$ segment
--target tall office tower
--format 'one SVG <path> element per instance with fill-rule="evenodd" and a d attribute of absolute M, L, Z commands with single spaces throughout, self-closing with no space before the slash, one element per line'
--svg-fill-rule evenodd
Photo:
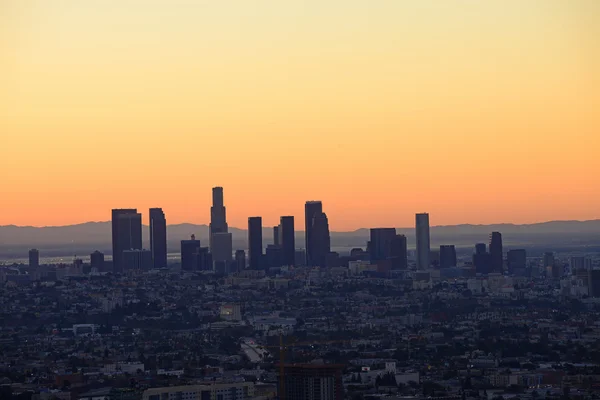
<path fill-rule="evenodd" d="M 343 366 L 332 364 L 293 364 L 284 366 L 284 376 L 279 377 L 280 383 L 280 387 L 279 391 L 285 390 L 285 400 L 341 400 L 344 398 L 342 377 Z M 284 397 L 280 394 L 280 398 Z"/>
<path fill-rule="evenodd" d="M 228 226 L 226 220 L 226 207 L 224 206 L 224 202 L 223 187 L 214 187 L 212 190 L 212 200 L 213 204 L 211 208 L 211 221 L 209 226 L 210 246 L 211 252 L 215 253 L 214 252 L 212 240 L 214 234 L 223 233 L 228 233 Z"/>
<path fill-rule="evenodd" d="M 456 250 L 454 245 L 441 245 L 439 250 L 440 254 L 440 268 L 449 268 L 457 266 L 457 259 Z"/>
<path fill-rule="evenodd" d="M 246 266 L 246 255 L 244 250 L 236 250 L 235 255 L 235 271 L 232 272 L 239 272 L 245 270 Z"/>
<path fill-rule="evenodd" d="M 122 261 L 123 271 L 127 271 L 134 270 L 139 271 L 148 270 L 152 269 L 153 265 L 152 254 L 150 250 L 142 249 L 133 249 L 129 250 L 124 250 L 122 254 Z"/>
<path fill-rule="evenodd" d="M 490 243 L 489 248 L 491 265 L 490 266 L 491 272 L 496 273 L 503 273 L 503 251 L 502 236 L 500 232 L 493 232 L 490 236 Z"/>
<path fill-rule="evenodd" d="M 430 235 L 429 214 L 425 213 L 416 214 L 416 252 L 417 270 L 423 270 L 428 269 L 430 265 Z"/>
<path fill-rule="evenodd" d="M 574 274 L 576 270 L 587 270 L 592 269 L 592 259 L 581 256 L 575 256 L 571 258 L 570 268 L 573 275 Z"/>
<path fill-rule="evenodd" d="M 515 249 L 507 251 L 507 264 L 509 273 L 515 275 L 524 276 L 527 268 L 527 257 L 525 249 Z"/>
<path fill-rule="evenodd" d="M 167 227 L 165 215 L 161 208 L 151 208 L 149 212 L 150 248 L 152 256 L 154 268 L 165 268 L 167 265 Z"/>
<path fill-rule="evenodd" d="M 195 271 L 198 267 L 198 259 L 197 255 L 201 247 L 200 240 L 196 240 L 194 235 L 192 235 L 190 240 L 181 240 L 181 269 L 184 271 Z"/>
<path fill-rule="evenodd" d="M 102 272 L 104 271 L 104 267 L 105 259 L 104 254 L 96 250 L 90 256 L 90 260 L 91 268 L 94 269 L 98 272 Z"/>
<path fill-rule="evenodd" d="M 405 235 L 397 234 L 393 239 L 391 245 L 390 253 L 390 257 L 392 261 L 392 269 L 399 269 L 404 270 L 408 268 L 408 260 L 407 239 Z"/>
<path fill-rule="evenodd" d="M 276 246 L 281 246 L 281 229 L 280 225 L 278 225 L 273 227 L 273 244 Z"/>
<path fill-rule="evenodd" d="M 119 272 L 123 271 L 123 266 L 121 262 L 123 250 L 142 249 L 142 216 L 138 213 L 136 209 L 112 209 L 112 237 L 113 259 L 113 266 L 114 272 Z"/>
<path fill-rule="evenodd" d="M 280 231 L 282 254 L 282 265 L 287 266 L 294 266 L 295 262 L 295 239 L 294 216 L 282 216 L 280 219 Z"/>
<path fill-rule="evenodd" d="M 305 204 L 305 238 L 306 260 L 306 265 L 311 266 L 323 266 L 325 265 L 316 264 L 317 260 L 312 260 L 317 256 L 313 256 L 314 251 L 313 247 L 315 243 L 312 238 L 313 236 L 313 230 L 314 218 L 318 215 L 323 213 L 321 201 L 307 201 Z M 323 260 L 318 260 L 320 262 Z"/>
<path fill-rule="evenodd" d="M 213 246 L 211 251 L 214 264 L 218 263 L 225 266 L 221 270 L 225 270 L 229 268 L 229 266 L 233 259 L 232 234 L 225 232 L 220 232 L 212 234 L 212 245 Z"/>
<path fill-rule="evenodd" d="M 484 243 L 478 243 L 475 247 L 475 253 L 473 256 L 473 264 L 475 268 L 476 273 L 483 274 L 488 274 L 490 271 L 490 263 L 491 265 L 490 255 L 487 251 L 487 245 Z"/>
<path fill-rule="evenodd" d="M 311 246 L 306 248 L 306 265 L 311 266 L 317 266 L 324 267 L 328 266 L 327 261 L 328 256 L 331 251 L 330 233 L 327 215 L 321 212 L 314 215 L 312 219 L 311 230 Z"/>
<path fill-rule="evenodd" d="M 282 259 L 283 259 L 281 246 L 273 245 L 268 245 L 265 251 L 264 264 L 266 269 L 273 268 L 280 268 L 282 265 Z"/>
<path fill-rule="evenodd" d="M 396 238 L 396 228 L 372 228 L 370 231 L 370 242 L 369 249 L 371 261 L 375 262 L 388 259 L 391 255 L 392 244 Z"/>
<path fill-rule="evenodd" d="M 29 266 L 31 267 L 35 267 L 35 268 L 39 267 L 39 250 L 35 249 L 31 249 L 28 254 L 29 260 Z"/>
<path fill-rule="evenodd" d="M 213 266 L 212 255 L 208 247 L 200 247 L 194 255 L 195 258 L 193 262 L 197 270 L 202 271 L 213 271 Z"/>
<path fill-rule="evenodd" d="M 248 217 L 248 249 L 249 269 L 257 270 L 262 268 L 261 262 L 263 252 L 262 233 L 262 217 Z"/>

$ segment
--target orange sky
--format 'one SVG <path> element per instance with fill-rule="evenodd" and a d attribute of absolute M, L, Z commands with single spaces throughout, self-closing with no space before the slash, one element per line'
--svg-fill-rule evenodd
<path fill-rule="evenodd" d="M 333 230 L 347 230 L 365 226 L 413 226 L 415 212 L 430 212 L 432 224 L 515 222 L 600 218 L 600 0 L 404 0 L 204 1 L 154 0 L 2 0 L 0 6 L 0 225 L 58 225 L 110 219 L 110 208 L 135 207 L 147 214 L 148 207 L 163 206 L 169 222 L 208 223 L 211 186 L 224 185 L 230 226 L 245 227 L 249 215 L 262 215 L 266 226 L 275 224 L 279 215 L 296 215 L 301 227 L 304 200 L 322 199 Z"/>

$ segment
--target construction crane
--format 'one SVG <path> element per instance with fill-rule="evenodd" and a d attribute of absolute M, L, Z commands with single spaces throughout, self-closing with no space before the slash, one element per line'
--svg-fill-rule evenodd
<path fill-rule="evenodd" d="M 288 349 L 295 347 L 317 345 L 335 344 L 352 342 L 349 340 L 342 340 L 324 341 L 302 342 L 294 342 L 284 343 L 283 335 L 280 333 L 279 340 L 279 345 L 269 345 L 259 346 L 264 348 L 279 349 L 279 373 L 280 377 L 279 388 L 279 400 L 285 400 L 285 381 L 284 377 L 285 373 L 285 357 Z"/>

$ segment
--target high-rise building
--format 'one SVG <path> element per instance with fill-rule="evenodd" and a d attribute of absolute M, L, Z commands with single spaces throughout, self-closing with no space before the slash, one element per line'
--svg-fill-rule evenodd
<path fill-rule="evenodd" d="M 287 266 L 294 266 L 295 262 L 295 239 L 294 216 L 282 216 L 280 219 L 280 234 L 281 238 L 282 258 L 282 265 Z"/>
<path fill-rule="evenodd" d="M 181 269 L 184 271 L 195 271 L 198 267 L 198 257 L 197 255 L 201 246 L 200 240 L 196 240 L 194 235 L 192 235 L 190 240 L 181 240 Z"/>
<path fill-rule="evenodd" d="M 161 208 L 151 208 L 149 212 L 150 249 L 152 256 L 154 268 L 163 268 L 167 267 L 167 225 L 165 215 Z"/>
<path fill-rule="evenodd" d="M 213 263 L 219 263 L 225 266 L 225 267 L 221 269 L 228 269 L 229 264 L 233 261 L 232 233 L 222 232 L 217 233 L 213 233 L 212 238 L 212 246 L 211 254 L 212 252 Z"/>
<path fill-rule="evenodd" d="M 527 267 L 527 257 L 525 249 L 515 249 L 507 251 L 507 264 L 509 273 L 516 275 L 523 276 Z"/>
<path fill-rule="evenodd" d="M 281 246 L 273 245 L 268 245 L 265 252 L 264 262 L 265 268 L 269 269 L 270 268 L 280 268 L 282 265 L 283 259 Z"/>
<path fill-rule="evenodd" d="M 246 256 L 245 251 L 240 249 L 241 250 L 236 250 L 235 255 L 235 271 L 232 272 L 240 272 L 246 269 Z"/>
<path fill-rule="evenodd" d="M 343 366 L 332 364 L 293 364 L 284 366 L 284 377 L 279 376 L 280 382 L 283 378 L 284 385 L 280 385 L 280 391 L 285 390 L 285 400 L 341 400 L 344 398 L 342 377 Z"/>
<path fill-rule="evenodd" d="M 124 250 L 122 254 L 122 263 L 123 271 L 129 271 L 133 270 L 142 271 L 152 269 L 153 265 L 152 254 L 150 250 L 142 249 L 132 249 L 130 250 Z"/>
<path fill-rule="evenodd" d="M 449 268 L 457 266 L 457 259 L 456 250 L 454 245 L 441 245 L 439 250 L 440 256 L 440 268 Z"/>
<path fill-rule="evenodd" d="M 417 270 L 423 270 L 430 268 L 430 235 L 429 214 L 425 213 L 416 214 L 416 252 Z"/>
<path fill-rule="evenodd" d="M 123 272 L 122 256 L 124 250 L 142 250 L 142 216 L 138 213 L 136 209 L 112 209 L 112 237 L 113 259 L 113 266 L 114 272 Z"/>
<path fill-rule="evenodd" d="M 262 230 L 262 217 L 248 217 L 248 250 L 249 268 L 255 270 L 262 268 L 261 262 L 263 253 Z"/>
<path fill-rule="evenodd" d="M 32 267 L 36 268 L 39 267 L 39 250 L 35 249 L 31 249 L 28 254 L 29 260 L 29 266 Z"/>
<path fill-rule="evenodd" d="M 369 246 L 370 258 L 372 262 L 375 262 L 388 259 L 391 255 L 393 242 L 396 240 L 396 228 L 372 228 L 370 231 L 370 239 Z"/>
<path fill-rule="evenodd" d="M 315 216 L 323 213 L 321 201 L 307 201 L 305 204 L 305 238 L 306 260 L 306 264 L 309 266 L 325 266 L 317 264 L 317 261 L 313 261 L 314 256 L 313 255 L 313 246 L 316 242 L 312 239 L 313 235 L 313 228 L 314 220 Z M 319 260 L 320 262 L 323 260 Z"/>
<path fill-rule="evenodd" d="M 555 260 L 553 252 L 545 252 L 544 254 L 543 261 L 543 265 L 545 268 L 549 267 L 553 267 L 555 263 Z"/>
<path fill-rule="evenodd" d="M 105 258 L 103 253 L 96 250 L 90 256 L 90 260 L 91 268 L 98 272 L 103 272 L 104 270 Z"/>
<path fill-rule="evenodd" d="M 215 253 L 214 252 L 213 246 L 212 242 L 214 234 L 223 233 L 228 233 L 228 225 L 226 221 L 226 208 L 224 205 L 224 196 L 222 187 L 214 187 L 212 190 L 212 198 L 211 217 L 211 221 L 209 227 L 210 242 L 210 246 L 211 252 Z"/>
<path fill-rule="evenodd" d="M 306 264 L 310 266 L 317 266 L 324 267 L 328 266 L 327 261 L 328 256 L 331 251 L 330 234 L 327 215 L 321 211 L 320 213 L 314 214 L 312 218 L 311 231 L 311 238 L 310 251 L 308 246 L 306 249 Z"/>
<path fill-rule="evenodd" d="M 195 265 L 196 269 L 200 271 L 213 271 L 213 264 L 212 255 L 208 247 L 200 247 L 197 251 L 193 256 L 194 259 L 192 263 Z"/>
<path fill-rule="evenodd" d="M 404 270 L 408 268 L 408 260 L 407 239 L 405 235 L 397 234 L 393 239 L 391 245 L 391 252 L 390 256 L 392 263 L 392 269 L 396 270 L 399 269 Z"/>
<path fill-rule="evenodd" d="M 476 273 L 481 274 L 488 274 L 490 271 L 491 260 L 490 255 L 487 251 L 487 245 L 484 243 L 478 243 L 475 247 L 475 252 L 473 256 L 473 264 L 475 268 Z"/>
<path fill-rule="evenodd" d="M 490 236 L 489 252 L 490 254 L 490 266 L 491 272 L 496 273 L 504 273 L 504 265 L 503 249 L 502 236 L 500 232 L 493 232 Z"/>
<path fill-rule="evenodd" d="M 572 273 L 575 274 L 576 269 L 577 270 L 588 270 L 592 269 L 592 260 L 589 258 L 581 256 L 575 256 L 571 258 L 570 268 Z"/>
<path fill-rule="evenodd" d="M 281 229 L 280 225 L 278 225 L 273 227 L 273 244 L 276 246 L 281 246 Z"/>

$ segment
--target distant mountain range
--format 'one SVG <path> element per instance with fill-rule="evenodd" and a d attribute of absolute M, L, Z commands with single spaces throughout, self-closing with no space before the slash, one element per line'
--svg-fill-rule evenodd
<path fill-rule="evenodd" d="M 435 226 L 431 228 L 432 247 L 442 244 L 454 244 L 458 246 L 470 246 L 478 242 L 487 242 L 490 231 L 500 231 L 503 235 L 504 243 L 509 246 L 541 246 L 545 245 L 578 246 L 600 246 L 600 219 L 587 221 L 554 221 L 541 223 L 520 225 L 511 224 Z M 111 222 L 88 222 L 82 224 L 52 227 L 0 226 L 0 258 L 19 256 L 23 258 L 25 249 L 34 248 L 44 249 L 46 254 L 87 254 L 96 249 L 111 254 Z M 189 238 L 192 233 L 207 246 L 209 231 L 207 225 L 177 224 L 168 226 L 169 251 L 178 251 L 180 240 Z M 369 236 L 369 229 L 359 229 L 351 232 L 331 232 L 332 247 L 339 248 L 364 247 Z M 230 228 L 233 238 L 235 248 L 246 248 L 247 233 L 244 229 Z M 414 228 L 397 228 L 398 233 L 407 235 L 409 247 L 414 247 Z M 263 244 L 273 243 L 272 229 L 268 228 L 263 231 Z M 296 231 L 297 247 L 304 247 L 304 231 Z M 145 243 L 148 239 L 148 227 L 145 225 L 143 232 Z"/>

